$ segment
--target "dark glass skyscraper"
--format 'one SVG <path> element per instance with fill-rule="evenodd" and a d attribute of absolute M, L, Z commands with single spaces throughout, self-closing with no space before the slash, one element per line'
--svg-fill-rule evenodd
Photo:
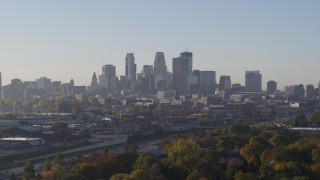
<path fill-rule="evenodd" d="M 216 75 L 215 71 L 200 71 L 199 76 L 199 88 L 200 92 L 214 94 L 216 89 Z"/>
<path fill-rule="evenodd" d="M 173 79 L 173 89 L 177 91 L 186 91 L 189 89 L 188 85 L 188 78 L 192 73 L 192 53 L 190 52 L 184 52 L 180 54 L 180 57 L 174 58 L 173 59 L 172 73 Z"/>
<path fill-rule="evenodd" d="M 225 90 L 230 91 L 231 89 L 231 80 L 230 76 L 222 75 L 221 77 L 220 75 L 219 86 L 219 90 L 221 91 Z"/>
<path fill-rule="evenodd" d="M 167 67 L 166 64 L 164 54 L 163 52 L 157 52 L 155 56 L 154 65 L 154 74 L 159 75 L 165 75 L 167 71 Z"/>
<path fill-rule="evenodd" d="M 250 92 L 258 92 L 262 91 L 262 76 L 259 71 L 246 71 L 245 74 L 245 86 L 247 91 Z"/>
<path fill-rule="evenodd" d="M 275 93 L 277 90 L 277 82 L 273 81 L 268 81 L 267 84 L 267 92 L 271 94 Z"/>
<path fill-rule="evenodd" d="M 108 93 L 113 91 L 115 89 L 116 83 L 115 81 L 116 77 L 116 67 L 112 65 L 106 65 L 102 67 L 102 73 L 99 77 L 99 84 L 101 88 L 107 89 Z"/>
<path fill-rule="evenodd" d="M 125 74 L 128 80 L 135 81 L 136 81 L 136 67 L 134 55 L 133 53 L 127 53 L 127 55 L 125 59 Z"/>
<path fill-rule="evenodd" d="M 305 94 L 305 98 L 315 98 L 316 96 L 315 90 L 313 85 L 309 84 L 306 86 Z"/>

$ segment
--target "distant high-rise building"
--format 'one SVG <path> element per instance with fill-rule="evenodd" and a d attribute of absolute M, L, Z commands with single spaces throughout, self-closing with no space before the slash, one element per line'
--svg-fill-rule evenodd
<path fill-rule="evenodd" d="M 133 82 L 136 81 L 136 67 L 134 55 L 133 53 L 127 53 L 127 55 L 125 59 L 125 74 L 128 80 L 133 81 Z"/>
<path fill-rule="evenodd" d="M 97 87 L 98 86 L 98 82 L 97 77 L 95 71 L 92 77 L 91 86 L 92 87 Z"/>
<path fill-rule="evenodd" d="M 216 89 L 216 75 L 215 71 L 200 71 L 199 76 L 199 88 L 200 92 L 214 94 Z"/>
<path fill-rule="evenodd" d="M 36 81 L 24 81 L 24 84 L 23 82 L 25 89 L 29 90 L 27 89 L 36 89 Z"/>
<path fill-rule="evenodd" d="M 245 74 L 245 86 L 248 92 L 260 92 L 262 89 L 262 76 L 259 71 L 246 71 Z"/>
<path fill-rule="evenodd" d="M 141 75 L 143 76 L 141 77 L 147 77 L 155 75 L 154 74 L 154 70 L 152 65 L 144 65 L 142 71 Z"/>
<path fill-rule="evenodd" d="M 182 52 L 181 54 L 180 52 L 180 57 L 185 58 L 187 59 L 188 63 L 188 74 L 191 74 L 193 70 L 193 54 L 190 52 Z"/>
<path fill-rule="evenodd" d="M 234 84 L 232 84 L 231 92 L 234 93 L 241 92 L 245 92 L 246 88 L 247 87 L 240 85 L 242 84 L 236 83 Z"/>
<path fill-rule="evenodd" d="M 62 92 L 61 81 L 52 81 L 51 85 L 52 83 L 52 93 L 54 96 L 58 96 L 62 94 Z M 33 85 L 31 83 L 30 82 L 29 86 Z M 25 85 L 26 87 L 26 82 Z"/>
<path fill-rule="evenodd" d="M 40 77 L 40 79 L 36 79 L 36 89 L 41 90 L 42 90 L 47 94 L 45 95 L 50 96 L 52 92 L 52 88 L 51 79 L 49 79 L 46 77 Z"/>
<path fill-rule="evenodd" d="M 294 96 L 295 96 L 299 99 L 303 99 L 305 95 L 305 90 L 303 84 L 298 84 L 300 85 L 296 85 L 294 89 Z"/>
<path fill-rule="evenodd" d="M 285 86 L 284 90 L 285 88 L 285 95 L 288 99 L 288 97 L 294 95 L 294 90 L 295 86 L 293 85 L 289 86 Z"/>
<path fill-rule="evenodd" d="M 70 86 L 75 86 L 75 84 L 73 78 L 70 80 Z"/>
<path fill-rule="evenodd" d="M 277 90 L 277 82 L 273 81 L 268 81 L 267 84 L 267 92 L 271 94 L 275 93 Z"/>
<path fill-rule="evenodd" d="M 320 82 L 319 80 L 318 87 L 318 96 L 320 96 Z"/>
<path fill-rule="evenodd" d="M 156 52 L 154 63 L 154 74 L 157 75 L 165 75 L 167 71 L 167 68 L 165 60 L 164 53 L 162 52 Z"/>
<path fill-rule="evenodd" d="M 190 88 L 190 92 L 194 94 L 195 93 L 199 93 L 200 89 L 199 84 L 200 86 L 200 70 L 193 70 L 192 74 L 193 78 L 194 81 L 198 83 L 194 83 L 194 85 L 191 85 Z"/>
<path fill-rule="evenodd" d="M 315 98 L 316 96 L 315 90 L 313 85 L 309 84 L 306 86 L 305 97 L 306 98 Z"/>
<path fill-rule="evenodd" d="M 231 90 L 231 80 L 230 76 L 222 75 L 221 77 L 220 75 L 219 86 L 219 90 L 222 91 L 224 90 L 229 91 Z"/>
<path fill-rule="evenodd" d="M 116 67 L 112 65 L 106 65 L 102 67 L 102 76 L 106 78 L 108 77 L 112 77 L 116 76 Z"/>
<path fill-rule="evenodd" d="M 24 96 L 24 87 L 23 82 L 19 79 L 16 78 L 11 80 L 11 84 L 2 87 L 3 94 L 3 98 L 10 99 L 22 99 Z"/>
<path fill-rule="evenodd" d="M 153 90 L 154 88 L 154 70 L 152 65 L 144 65 L 143 68 L 140 79 L 141 83 L 141 89 L 142 91 L 146 91 Z"/>
<path fill-rule="evenodd" d="M 174 58 L 173 59 L 172 73 L 173 79 L 173 86 L 174 90 L 179 91 L 188 91 L 190 87 L 189 88 L 190 82 L 190 76 L 192 76 L 192 53 L 190 52 L 184 52 L 180 54 L 180 57 Z"/>
<path fill-rule="evenodd" d="M 3 95 L 2 90 L 2 75 L 0 71 L 0 99 L 2 99 L 2 93 Z"/>
<path fill-rule="evenodd" d="M 114 92 L 112 91 L 116 89 L 116 79 L 115 81 L 116 75 L 116 67 L 112 65 L 106 65 L 102 67 L 102 73 L 99 77 L 99 83 L 100 87 L 101 87 L 108 90 L 108 93 Z"/>
<path fill-rule="evenodd" d="M 285 94 L 288 100 L 300 100 L 304 98 L 305 94 L 305 92 L 303 84 L 301 84 L 297 85 L 285 86 Z"/>
<path fill-rule="evenodd" d="M 157 52 L 155 56 L 154 63 L 154 89 L 159 90 L 167 90 L 170 88 L 170 84 L 171 78 L 170 74 L 167 70 L 166 62 L 165 60 L 164 53 L 162 52 Z"/>

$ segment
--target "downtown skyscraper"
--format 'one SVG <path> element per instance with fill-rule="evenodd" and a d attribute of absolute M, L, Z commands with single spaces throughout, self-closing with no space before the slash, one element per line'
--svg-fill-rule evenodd
<path fill-rule="evenodd" d="M 118 80 L 116 76 L 116 67 L 112 65 L 106 65 L 102 67 L 102 73 L 99 77 L 99 83 L 100 87 L 106 89 L 108 94 L 115 91 L 117 86 L 117 80 Z"/>
<path fill-rule="evenodd" d="M 247 91 L 250 92 L 261 92 L 262 90 L 262 76 L 259 71 L 246 71 L 245 74 L 245 86 Z"/>
<path fill-rule="evenodd" d="M 173 89 L 177 91 L 188 91 L 190 88 L 189 84 L 190 85 L 192 80 L 191 75 L 192 77 L 192 53 L 190 52 L 182 52 L 184 53 L 180 53 L 180 57 L 174 58 L 173 59 L 172 75 L 173 77 Z"/>
<path fill-rule="evenodd" d="M 156 52 L 155 58 L 154 61 L 154 88 L 158 90 L 170 89 L 170 75 L 168 71 L 167 72 L 167 67 L 164 54 L 163 52 Z"/>
<path fill-rule="evenodd" d="M 2 93 L 3 95 L 2 90 L 2 75 L 0 71 L 0 99 L 2 99 Z"/>
<path fill-rule="evenodd" d="M 167 70 L 167 68 L 165 60 L 164 53 L 162 52 L 156 52 L 154 63 L 154 71 L 156 75 L 162 75 L 166 74 Z"/>
<path fill-rule="evenodd" d="M 267 84 L 267 92 L 271 94 L 274 94 L 277 90 L 277 82 L 273 81 L 268 81 Z"/>
<path fill-rule="evenodd" d="M 225 75 L 221 75 L 220 77 L 219 84 L 219 91 L 223 91 L 225 90 L 230 91 L 231 89 L 231 80 L 230 76 Z"/>
<path fill-rule="evenodd" d="M 127 53 L 127 55 L 125 59 L 125 75 L 127 79 L 128 80 L 133 82 L 136 81 L 136 67 L 134 55 L 133 53 Z"/>

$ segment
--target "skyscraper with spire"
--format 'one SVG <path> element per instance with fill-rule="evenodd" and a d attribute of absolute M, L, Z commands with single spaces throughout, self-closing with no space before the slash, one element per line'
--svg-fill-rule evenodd
<path fill-rule="evenodd" d="M 95 71 L 92 77 L 91 86 L 92 87 L 97 87 L 98 85 L 97 77 Z"/>

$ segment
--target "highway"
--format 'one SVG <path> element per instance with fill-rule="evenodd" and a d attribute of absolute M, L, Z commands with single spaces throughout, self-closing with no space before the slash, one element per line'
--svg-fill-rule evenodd
<path fill-rule="evenodd" d="M 68 158 L 66 160 L 70 159 L 79 155 L 75 152 L 80 152 L 85 151 L 87 155 L 88 154 L 95 151 L 100 148 L 109 147 L 109 149 L 116 153 L 120 153 L 122 146 L 123 148 L 123 141 L 119 141 L 122 139 L 112 141 L 104 142 L 88 146 L 78 148 L 66 151 L 60 152 L 59 153 L 64 154 L 68 154 Z M 12 175 L 10 173 L 14 173 L 16 177 L 18 177 L 22 176 L 24 169 L 24 165 L 20 165 L 19 167 L 12 168 L 3 170 L 3 177 Z M 141 147 L 145 146 L 149 144 L 154 144 L 164 139 L 169 138 L 167 137 L 165 138 L 160 138 L 152 140 L 142 141 L 144 142 L 132 143 L 137 146 Z M 43 156 L 39 156 L 34 158 L 27 159 L 19 161 L 21 163 L 29 160 L 36 161 L 42 160 L 48 157 L 52 157 L 56 155 L 58 153 L 54 153 L 52 154 Z M 43 168 L 41 163 L 36 163 L 35 162 L 34 167 L 35 174 L 40 173 L 42 173 L 43 169 L 41 168 Z M 0 179 L 2 179 L 1 174 L 0 175 Z M 89 153 L 89 150 L 93 150 L 91 151 Z"/>
<path fill-rule="evenodd" d="M 58 152 L 46 155 L 39 156 L 27 159 L 19 160 L 15 161 L 14 163 L 21 166 L 20 167 L 5 169 L 1 172 L 4 174 L 10 174 L 10 176 L 12 172 L 18 175 L 21 174 L 22 174 L 25 162 L 29 160 L 31 160 L 34 162 L 39 162 L 42 160 L 47 158 L 48 157 L 53 157 L 60 153 L 60 154 L 64 155 L 75 154 L 85 151 L 86 152 L 92 150 L 107 147 L 114 146 L 116 146 L 112 148 L 116 150 L 121 148 L 123 144 L 127 142 L 127 136 L 120 136 L 116 139 L 114 139 L 98 143 L 86 146 L 80 147 L 74 149 Z M 41 165 L 42 164 L 38 163 L 36 164 L 35 165 L 35 171 L 41 171 L 42 169 Z M 8 164 L 8 165 L 12 165 L 12 163 Z M 0 175 L 0 179 L 2 179 L 1 177 L 1 173 Z M 21 164 L 22 164 L 23 164 L 22 167 Z"/>

